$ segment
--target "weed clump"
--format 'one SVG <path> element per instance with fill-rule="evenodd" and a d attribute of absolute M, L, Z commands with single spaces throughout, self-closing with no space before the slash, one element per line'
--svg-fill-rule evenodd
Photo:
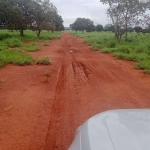
<path fill-rule="evenodd" d="M 4 40 L 4 41 L 8 47 L 14 48 L 15 47 L 21 47 L 22 45 L 22 43 L 20 39 L 12 37 L 13 38 L 8 38 Z"/>
<path fill-rule="evenodd" d="M 49 57 L 43 57 L 45 58 L 38 59 L 36 63 L 36 64 L 41 65 L 47 65 L 51 64 L 51 61 Z"/>

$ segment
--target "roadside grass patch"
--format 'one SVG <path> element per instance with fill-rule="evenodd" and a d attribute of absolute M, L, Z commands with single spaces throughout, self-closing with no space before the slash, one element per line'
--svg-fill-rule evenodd
<path fill-rule="evenodd" d="M 101 52 L 104 53 L 111 53 L 117 50 L 115 49 L 117 48 L 108 48 L 104 47 L 106 48 L 102 48 Z"/>
<path fill-rule="evenodd" d="M 17 38 L 11 37 L 13 38 L 8 38 L 4 40 L 5 45 L 8 47 L 12 48 L 17 47 L 21 47 L 23 45 L 21 40 Z"/>
<path fill-rule="evenodd" d="M 40 46 L 39 45 L 34 43 L 27 45 L 23 43 L 26 42 L 32 42 L 37 41 L 44 42 L 47 46 L 49 45 L 48 42 L 49 41 L 53 39 L 61 38 L 61 36 L 62 32 L 54 32 L 42 31 L 40 37 L 37 37 L 37 35 L 35 31 L 29 30 L 25 30 L 24 32 L 24 36 L 22 37 L 20 36 L 20 32 L 18 31 L 13 31 L 13 32 L 3 29 L 4 30 L 0 30 L 0 67 L 6 66 L 7 64 L 24 65 L 30 64 L 35 61 L 34 60 L 33 57 L 28 54 L 25 53 L 28 52 L 34 52 L 40 50 Z M 46 57 L 43 61 L 43 64 L 50 64 L 50 59 L 49 61 Z M 38 63 L 42 63 L 42 61 Z"/>
<path fill-rule="evenodd" d="M 0 53 L 0 67 L 2 67 L 8 64 L 13 64 L 22 66 L 30 64 L 34 61 L 33 57 L 28 54 L 22 53 L 23 52 L 19 52 L 12 50 L 1 50 Z"/>
<path fill-rule="evenodd" d="M 31 43 L 33 44 L 25 45 L 23 46 L 22 49 L 28 52 L 35 52 L 40 50 L 41 49 L 39 45 L 35 43 Z"/>
<path fill-rule="evenodd" d="M 145 71 L 143 72 L 150 74 L 150 61 L 148 60 L 145 60 L 138 62 L 135 67 L 138 69 L 141 69 Z"/>
<path fill-rule="evenodd" d="M 76 33 L 69 31 L 72 34 L 79 37 L 84 37 L 84 43 L 88 45 L 91 45 L 91 50 L 99 50 L 103 53 L 113 53 L 114 56 L 120 59 L 122 59 L 136 62 L 136 68 L 143 69 L 145 73 L 150 73 L 150 34 L 148 33 L 142 34 L 144 33 L 139 33 L 137 34 L 136 32 L 128 33 L 128 41 L 125 41 L 125 35 L 122 36 L 122 39 L 120 44 L 116 43 L 116 42 L 114 39 L 114 33 L 110 32 L 85 32 L 83 35 L 82 32 L 78 32 Z"/>
<path fill-rule="evenodd" d="M 51 64 L 51 61 L 49 57 L 43 57 L 45 58 L 41 58 L 36 61 L 36 64 L 41 65 L 47 65 Z"/>

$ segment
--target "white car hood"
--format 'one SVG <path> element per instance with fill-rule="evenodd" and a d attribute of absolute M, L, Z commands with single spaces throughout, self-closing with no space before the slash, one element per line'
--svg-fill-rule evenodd
<path fill-rule="evenodd" d="M 78 130 L 74 141 L 70 147 L 69 150 L 150 150 L 150 109 L 124 109 L 120 110 L 114 110 L 101 113 L 95 116 L 94 116 L 85 122 Z"/>

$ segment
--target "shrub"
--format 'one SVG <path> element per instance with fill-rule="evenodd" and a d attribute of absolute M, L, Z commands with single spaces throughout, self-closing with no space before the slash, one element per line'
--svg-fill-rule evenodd
<path fill-rule="evenodd" d="M 121 45 L 117 47 L 117 51 L 129 54 L 130 52 L 130 47 L 126 45 Z"/>
<path fill-rule="evenodd" d="M 111 41 L 107 43 L 107 45 L 109 48 L 113 48 L 116 47 L 116 42 L 115 41 Z"/>

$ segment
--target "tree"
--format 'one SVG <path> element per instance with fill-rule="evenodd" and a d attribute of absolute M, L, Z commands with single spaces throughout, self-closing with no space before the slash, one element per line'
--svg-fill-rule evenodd
<path fill-rule="evenodd" d="M 104 30 L 103 25 L 99 24 L 96 26 L 96 31 L 99 32 Z"/>
<path fill-rule="evenodd" d="M 143 29 L 141 28 L 143 27 L 137 26 L 135 27 L 134 28 L 134 29 L 137 33 L 142 32 Z"/>
<path fill-rule="evenodd" d="M 18 23 L 12 25 L 16 25 L 15 28 L 15 29 L 20 31 L 20 35 L 23 36 L 24 34 L 24 29 L 25 31 L 28 27 L 29 26 L 32 24 L 33 20 L 33 5 L 32 0 L 13 0 L 13 6 L 11 7 L 15 7 L 17 10 L 14 11 L 18 11 L 20 9 L 19 13 L 20 12 L 16 17 L 17 19 L 18 17 L 17 22 Z M 13 23 L 13 22 L 12 18 L 10 21 L 9 19 L 9 24 Z"/>
<path fill-rule="evenodd" d="M 0 26 L 6 27 L 6 25 L 8 18 L 9 15 L 7 14 L 10 14 L 10 11 L 12 7 L 13 3 L 11 0 L 0 0 Z"/>
<path fill-rule="evenodd" d="M 51 30 L 52 32 L 57 29 L 58 30 L 63 30 L 64 26 L 63 27 L 63 22 L 62 17 L 58 15 L 57 8 L 49 1 L 51 0 L 0 0 L 0 25 L 3 26 L 7 26 L 8 29 L 13 30 L 18 30 L 20 31 L 20 35 L 23 36 L 24 34 L 24 30 L 30 28 L 36 31 L 37 32 L 37 36 L 39 37 L 42 30 L 46 30 L 50 31 Z"/>
<path fill-rule="evenodd" d="M 39 37 L 42 30 L 46 30 L 54 32 L 54 30 L 61 31 L 59 30 L 63 30 L 64 26 L 63 27 L 63 22 L 62 17 L 58 15 L 57 10 L 57 9 L 51 2 L 50 4 L 50 0 L 46 0 L 42 1 L 37 1 L 37 4 L 33 6 L 35 7 L 34 10 L 34 22 L 32 24 L 32 29 L 36 30 L 37 34 L 38 38 Z"/>
<path fill-rule="evenodd" d="M 118 43 L 120 43 L 121 38 L 124 33 L 125 33 L 125 39 L 127 42 L 127 35 L 129 26 L 130 27 L 134 25 L 132 24 L 136 24 L 139 20 L 139 16 L 143 15 L 148 7 L 147 7 L 145 3 L 141 2 L 138 1 L 140 0 L 100 0 L 101 2 L 105 4 L 109 4 L 109 7 L 107 11 L 108 15 L 111 19 L 113 26 L 114 24 L 115 37 Z"/>
<path fill-rule="evenodd" d="M 75 22 L 74 23 L 70 25 L 71 29 L 76 31 L 76 32 L 78 31 L 82 31 L 83 34 L 85 29 L 88 33 L 89 32 L 94 31 L 95 27 L 92 20 L 84 18 L 77 18 Z"/>
<path fill-rule="evenodd" d="M 114 32 L 114 26 L 111 24 L 106 24 L 104 27 L 104 31 L 109 31 Z"/>

